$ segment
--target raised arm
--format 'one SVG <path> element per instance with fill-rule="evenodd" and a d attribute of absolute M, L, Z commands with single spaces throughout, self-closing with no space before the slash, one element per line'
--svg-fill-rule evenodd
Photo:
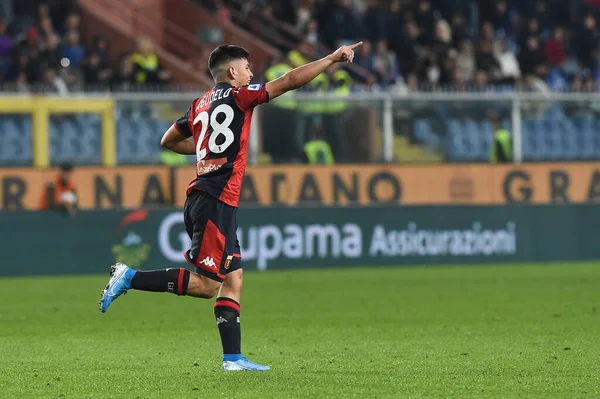
<path fill-rule="evenodd" d="M 337 62 L 352 62 L 354 55 L 354 49 L 362 45 L 362 41 L 349 46 L 342 46 L 334 52 L 327 56 L 321 59 L 296 68 L 288 72 L 275 80 L 266 83 L 266 90 L 269 94 L 269 99 L 273 99 L 289 91 L 302 87 L 311 81 L 333 64 Z"/>

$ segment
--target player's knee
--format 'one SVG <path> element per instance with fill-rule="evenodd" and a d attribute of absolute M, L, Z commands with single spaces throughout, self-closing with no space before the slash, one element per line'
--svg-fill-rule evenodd
<path fill-rule="evenodd" d="M 221 283 L 207 277 L 202 276 L 204 281 L 203 288 L 203 289 L 201 293 L 201 297 L 206 299 L 210 299 L 214 297 L 217 293 L 221 285 Z"/>
<path fill-rule="evenodd" d="M 207 286 L 197 295 L 201 298 L 208 299 L 209 299 L 213 298 L 217 293 L 219 287 Z"/>
<path fill-rule="evenodd" d="M 225 279 L 223 285 L 227 288 L 233 290 L 241 291 L 241 290 L 243 283 L 243 269 L 239 269 L 235 271 L 228 274 Z"/>

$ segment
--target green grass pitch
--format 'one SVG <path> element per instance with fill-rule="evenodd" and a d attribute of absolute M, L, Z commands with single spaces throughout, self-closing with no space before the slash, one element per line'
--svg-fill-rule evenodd
<path fill-rule="evenodd" d="M 226 373 L 220 370 L 220 343 L 210 301 L 134 291 L 117 300 L 105 315 L 97 310 L 97 299 L 108 276 L 0 279 L 0 398 L 194 398 L 198 397 L 257 398 L 312 397 L 316 398 L 453 397 L 598 397 L 600 393 L 600 263 L 572 264 L 405 268 L 370 268 L 257 272 L 246 272 L 242 309 L 243 352 L 254 361 L 271 365 L 273 371 Z"/>

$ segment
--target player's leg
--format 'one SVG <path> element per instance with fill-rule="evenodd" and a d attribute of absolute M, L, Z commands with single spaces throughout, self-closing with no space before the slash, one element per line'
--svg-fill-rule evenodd
<path fill-rule="evenodd" d="M 138 271 L 130 268 L 126 265 L 122 263 L 117 263 L 111 267 L 111 277 L 108 283 L 102 292 L 99 304 L 101 312 L 105 312 L 114 300 L 121 295 L 126 294 L 129 289 L 133 289 L 152 292 L 166 292 L 173 293 L 180 296 L 190 296 L 202 298 L 213 298 L 219 288 L 220 283 L 201 275 L 199 275 L 183 268 L 172 268 L 149 271 Z"/>
<path fill-rule="evenodd" d="M 225 250 L 225 238 L 218 228 L 223 218 L 220 202 L 204 192 L 196 192 L 187 197 L 184 209 L 184 221 L 187 232 L 191 240 L 191 248 L 185 252 L 184 257 L 199 273 L 195 273 L 183 268 L 148 271 L 136 271 L 131 280 L 131 288 L 144 291 L 163 292 L 170 292 L 180 295 L 184 295 L 208 299 L 214 297 L 222 283 L 224 276 L 218 273 L 218 265 L 222 258 Z"/>
<path fill-rule="evenodd" d="M 111 266 L 111 279 L 102 292 L 100 303 L 100 311 L 105 312 L 114 300 L 131 289 L 154 292 L 169 292 L 179 295 L 185 295 L 203 298 L 212 298 L 218 290 L 224 277 L 217 274 L 217 267 L 211 268 L 210 262 L 204 262 L 203 254 L 208 254 L 206 259 L 213 259 L 212 256 L 216 257 L 219 263 L 224 251 L 224 238 L 215 227 L 214 223 L 211 219 L 212 215 L 220 216 L 215 199 L 202 192 L 194 192 L 187 198 L 184 208 L 184 220 L 187 232 L 192 242 L 191 249 L 184 254 L 186 260 L 199 270 L 198 275 L 183 268 L 175 268 L 147 271 L 140 271 L 134 270 L 121 263 Z M 208 273 L 201 268 L 209 269 Z"/>
<path fill-rule="evenodd" d="M 208 299 L 214 297 L 220 285 L 220 283 L 205 276 L 190 271 L 184 268 L 171 268 L 167 269 L 148 271 L 136 271 L 131 280 L 131 289 L 153 292 L 167 292 L 182 296 L 189 296 Z"/>
<path fill-rule="evenodd" d="M 243 282 L 243 272 L 239 244 L 236 233 L 237 227 L 235 220 L 235 208 L 232 213 L 231 224 L 227 230 L 228 234 L 226 248 L 227 256 L 220 271 L 225 277 L 214 306 L 214 313 L 221 340 L 223 351 L 223 370 L 231 371 L 244 370 L 270 370 L 269 366 L 263 366 L 250 361 L 243 356 L 241 350 L 240 302 Z"/>

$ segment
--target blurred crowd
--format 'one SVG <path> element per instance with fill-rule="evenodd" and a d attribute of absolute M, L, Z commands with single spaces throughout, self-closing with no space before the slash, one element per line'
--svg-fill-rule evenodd
<path fill-rule="evenodd" d="M 167 84 L 170 78 L 169 72 L 162 68 L 149 40 L 141 38 L 136 49 L 131 53 L 123 54 L 116 58 L 111 56 L 108 40 L 101 34 L 95 35 L 89 44 L 82 41 L 82 30 L 81 17 L 75 1 L 66 0 L 14 0 L 11 5 L 9 0 L 2 0 L 0 3 L 2 15 L 0 22 L 0 83 L 8 90 L 15 90 L 19 92 L 39 92 L 66 94 L 70 91 L 85 89 L 92 90 L 128 90 L 141 86 Z"/>
<path fill-rule="evenodd" d="M 516 85 L 544 90 L 596 90 L 600 81 L 600 56 L 598 20 L 600 16 L 600 1 L 596 0 L 314 0 L 255 0 L 241 2 L 237 0 L 218 0 L 216 4 L 242 7 L 248 15 L 260 15 L 267 20 L 276 19 L 292 27 L 302 35 L 304 41 L 314 45 L 321 42 L 330 48 L 363 39 L 365 44 L 356 55 L 355 62 L 371 73 L 364 87 L 395 88 L 407 90 L 447 88 L 453 90 L 512 90 Z M 261 28 L 267 35 L 271 35 L 268 29 Z"/>
<path fill-rule="evenodd" d="M 195 0 L 215 13 L 220 24 L 236 23 L 293 58 L 288 58 L 287 63 L 293 67 L 300 61 L 309 61 L 342 44 L 363 40 L 364 44 L 357 53 L 354 68 L 347 68 L 354 89 L 412 91 L 444 88 L 451 90 L 513 90 L 516 86 L 541 90 L 596 91 L 600 83 L 600 0 L 241 0 Z M 65 93 L 83 88 L 123 90 L 168 84 L 171 80 L 170 72 L 163 68 L 149 41 L 142 38 L 131 53 L 116 55 L 109 51 L 110 44 L 101 33 L 93 37 L 83 35 L 81 19 L 76 0 L 0 0 L 0 84 L 21 91 L 38 91 Z"/>

